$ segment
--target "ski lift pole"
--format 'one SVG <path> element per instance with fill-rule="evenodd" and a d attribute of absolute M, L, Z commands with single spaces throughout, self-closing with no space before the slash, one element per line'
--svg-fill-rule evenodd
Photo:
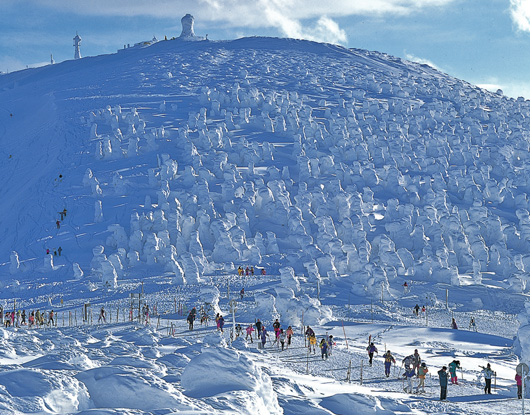
<path fill-rule="evenodd" d="M 448 306 L 448 304 L 449 291 L 447 288 L 446 291 L 446 309 L 450 308 Z"/>

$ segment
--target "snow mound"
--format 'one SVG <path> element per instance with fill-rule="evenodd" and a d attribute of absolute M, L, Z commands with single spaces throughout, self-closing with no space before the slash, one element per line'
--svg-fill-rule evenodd
<path fill-rule="evenodd" d="M 369 397 L 362 395 L 342 394 L 338 394 L 322 399 L 319 405 L 336 414 L 344 414 L 351 413 L 352 408 L 355 408 L 355 413 L 362 414 L 392 415 L 396 413 L 411 413 L 411 410 L 407 406 L 388 399 L 381 399 L 374 397 Z"/>
<path fill-rule="evenodd" d="M 160 380 L 142 376 L 137 373 L 110 367 L 103 367 L 82 372 L 76 375 L 77 379 L 84 383 L 90 395 L 91 403 L 97 408 L 125 408 L 145 410 L 144 411 L 167 408 L 177 408 L 181 410 L 189 410 L 190 406 L 185 403 L 186 399 L 170 385 Z"/>
<path fill-rule="evenodd" d="M 281 414 L 282 411 L 278 403 L 277 397 L 273 389 L 270 377 L 245 356 L 237 351 L 229 349 L 206 347 L 199 356 L 192 359 L 182 374 L 181 382 L 185 395 L 196 398 L 204 398 L 234 392 L 245 391 L 248 397 L 245 401 L 246 408 L 243 413 L 262 414 Z"/>

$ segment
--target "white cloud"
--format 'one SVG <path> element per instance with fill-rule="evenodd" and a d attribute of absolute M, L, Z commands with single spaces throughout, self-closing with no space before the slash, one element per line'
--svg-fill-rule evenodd
<path fill-rule="evenodd" d="M 479 87 L 485 89 L 489 91 L 495 92 L 500 89 L 503 90 L 503 88 L 500 84 L 490 83 L 480 83 L 476 85 Z"/>
<path fill-rule="evenodd" d="M 524 31 L 530 32 L 530 1 L 526 0 L 510 0 L 510 11 L 512 19 L 519 30 Z"/>
<path fill-rule="evenodd" d="M 523 97 L 526 99 L 530 99 L 530 82 L 520 82 L 512 81 L 504 84 L 500 86 L 500 87 L 505 95 L 514 98 Z"/>
<path fill-rule="evenodd" d="M 318 0 L 198 0 L 111 0 L 26 0 L 27 7 L 36 6 L 55 10 L 64 13 L 98 16 L 148 16 L 165 19 L 173 15 L 178 27 L 180 19 L 186 13 L 192 14 L 203 27 L 208 24 L 229 25 L 235 30 L 239 28 L 274 28 L 286 37 L 303 38 L 311 40 L 344 44 L 347 40 L 345 31 L 340 28 L 334 18 L 358 15 L 366 16 L 392 14 L 409 14 L 424 8 L 442 7 L 456 0 L 336 0 L 329 2 Z M 0 0 L 14 7 L 19 7 L 16 0 Z"/>
<path fill-rule="evenodd" d="M 6 57 L 0 57 L 0 72 L 6 73 L 7 72 L 11 72 L 23 69 L 27 68 L 26 67 L 25 63 L 24 65 L 20 60 L 14 58 Z"/>
<path fill-rule="evenodd" d="M 488 77 L 488 78 L 479 82 L 470 82 L 480 87 L 490 91 L 495 92 L 500 88 L 506 96 L 514 98 L 523 97 L 526 99 L 530 99 L 530 82 L 521 81 L 517 80 L 502 80 L 495 77 Z"/>
<path fill-rule="evenodd" d="M 440 71 L 444 71 L 441 68 L 436 65 L 431 61 L 423 58 L 421 58 L 405 52 L 405 58 L 410 61 L 431 66 L 433 68 Z"/>
<path fill-rule="evenodd" d="M 367 15 L 391 13 L 406 14 L 427 7 L 438 7 L 448 5 L 456 0 L 335 0 L 331 2 L 326 2 L 319 0 L 257 0 L 253 1 L 243 0 L 153 0 L 149 1 L 141 0 L 31 0 L 26 0 L 26 3 L 80 14 L 99 15 L 129 16 L 148 15 L 158 17 L 167 17 L 173 14 L 177 19 L 187 13 L 202 16 L 211 20 L 239 21 L 242 26 L 246 23 L 258 24 L 264 20 L 264 14 L 269 10 L 274 10 L 283 15 L 293 19 L 313 19 L 322 16 L 338 16 Z M 17 0 L 11 0 L 11 4 L 17 5 Z M 1 0 L 9 4 L 10 0 Z"/>

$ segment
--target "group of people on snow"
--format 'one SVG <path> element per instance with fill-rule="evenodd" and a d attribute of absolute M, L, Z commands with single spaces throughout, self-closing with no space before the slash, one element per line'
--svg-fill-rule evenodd
<path fill-rule="evenodd" d="M 426 312 L 426 308 L 424 304 L 421 308 L 420 308 L 418 304 L 416 304 L 414 308 L 413 306 L 413 314 L 417 316 L 419 316 L 419 313 L 421 309 L 422 314 L 422 315 Z"/>
<path fill-rule="evenodd" d="M 18 327 L 27 326 L 30 328 L 34 327 L 49 326 L 55 326 L 56 324 L 55 312 L 52 310 L 48 312 L 38 310 L 34 311 L 31 311 L 28 317 L 25 310 L 17 310 L 7 311 L 4 313 L 3 307 L 0 306 L 0 324 L 7 328 L 8 327 Z"/>
<path fill-rule="evenodd" d="M 451 384 L 458 385 L 457 369 L 461 369 L 460 362 L 459 360 L 454 360 L 447 366 L 443 366 L 438 372 L 440 387 L 440 400 L 447 400 L 447 391 L 449 377 L 451 380 Z M 485 382 L 484 393 L 487 394 L 492 394 L 491 389 L 491 381 L 493 376 L 496 376 L 496 372 L 491 369 L 490 363 L 487 363 L 486 367 L 481 366 Z M 518 396 L 520 400 L 522 393 L 522 387 L 519 391 L 519 381 L 516 374 L 516 380 L 518 387 Z M 522 385 L 522 378 L 521 383 Z"/>
<path fill-rule="evenodd" d="M 327 360 L 330 355 L 331 357 L 333 347 L 335 344 L 334 339 L 332 335 L 327 335 L 322 338 L 318 344 L 321 352 L 321 356 L 323 360 Z M 317 341 L 316 335 L 313 329 L 309 326 L 307 326 L 305 331 L 306 341 L 310 352 L 316 353 L 316 349 Z"/>
<path fill-rule="evenodd" d="M 247 266 L 245 269 L 241 266 L 239 266 L 237 270 L 239 276 L 253 276 L 255 272 L 254 267 L 255 266 Z M 266 275 L 266 273 L 265 268 L 261 268 L 260 273 L 262 275 Z"/>
<path fill-rule="evenodd" d="M 414 390 L 413 379 L 417 378 L 418 382 L 415 388 L 415 393 L 425 393 L 425 379 L 429 370 L 425 362 L 423 362 L 417 349 L 415 349 L 413 354 L 405 357 L 402 361 L 402 366 L 404 370 L 402 377 L 405 383 L 404 391 L 412 394 Z M 443 366 L 437 373 L 439 378 L 440 388 L 440 400 L 447 400 L 447 388 L 450 380 L 452 385 L 458 385 L 458 376 L 457 371 L 462 368 L 459 360 L 455 359 L 446 366 Z M 489 362 L 485 367 L 481 366 L 485 381 L 484 394 L 491 394 L 491 378 L 497 375 L 491 368 Z M 389 349 L 383 354 L 386 378 L 391 375 L 391 366 L 397 362 Z M 372 365 L 374 353 L 379 353 L 374 343 L 370 342 L 366 349 L 368 354 L 370 367 Z M 522 395 L 522 377 L 518 373 L 515 378 L 518 388 L 518 398 L 521 399 Z"/>
<path fill-rule="evenodd" d="M 61 225 L 61 223 L 64 219 L 66 216 L 67 210 L 65 207 L 62 211 L 58 212 L 61 218 L 56 221 L 56 225 L 57 229 L 60 229 Z"/>

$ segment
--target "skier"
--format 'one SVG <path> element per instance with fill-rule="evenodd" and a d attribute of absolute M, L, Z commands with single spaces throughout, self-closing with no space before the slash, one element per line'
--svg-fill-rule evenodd
<path fill-rule="evenodd" d="M 369 344 L 366 349 L 368 353 L 369 359 L 369 365 L 372 366 L 373 357 L 374 353 L 378 353 L 378 351 L 373 342 Z"/>
<path fill-rule="evenodd" d="M 404 294 L 407 294 L 408 292 L 408 287 L 409 289 L 407 282 L 405 281 L 403 285 Z"/>
<path fill-rule="evenodd" d="M 261 348 L 263 349 L 265 348 L 265 344 L 268 336 L 268 333 L 265 327 L 263 327 L 261 331 Z"/>
<path fill-rule="evenodd" d="M 414 371 L 416 372 L 419 367 L 421 363 L 421 358 L 417 349 L 416 348 L 413 355 L 413 359 L 412 363 Z"/>
<path fill-rule="evenodd" d="M 244 296 L 245 292 L 244 288 L 243 287 L 240 291 L 240 299 L 242 300 Z"/>
<path fill-rule="evenodd" d="M 53 328 L 54 324 L 54 312 L 52 309 L 49 314 L 49 318 L 47 324 L 49 327 L 50 323 Z"/>
<path fill-rule="evenodd" d="M 496 372 L 494 372 L 491 368 L 489 362 L 485 368 L 481 366 L 480 366 L 483 370 L 484 374 L 485 382 L 484 394 L 492 394 L 491 389 L 491 378 L 492 376 L 496 376 Z"/>
<path fill-rule="evenodd" d="M 280 344 L 280 329 L 276 330 L 277 329 L 273 329 L 276 331 L 274 331 L 275 335 L 275 340 L 273 344 L 276 344 L 278 348 Z"/>
<path fill-rule="evenodd" d="M 292 328 L 290 325 L 286 331 L 287 341 L 287 346 L 288 348 L 291 344 L 291 339 L 294 333 Z"/>
<path fill-rule="evenodd" d="M 321 350 L 321 355 L 323 360 L 328 358 L 327 349 L 328 347 L 327 342 L 325 338 L 322 338 L 322 339 L 319 345 Z"/>
<path fill-rule="evenodd" d="M 21 316 L 21 325 L 26 325 L 26 314 L 25 310 L 23 310 Z"/>
<path fill-rule="evenodd" d="M 441 401 L 447 400 L 447 395 L 448 377 L 448 373 L 446 372 L 447 368 L 446 366 L 443 366 L 441 370 L 438 371 L 439 380 L 441 389 L 440 398 Z"/>
<path fill-rule="evenodd" d="M 252 334 L 254 330 L 252 324 L 248 324 L 250 325 L 246 328 L 246 339 L 247 341 L 250 335 L 251 344 L 252 342 L 253 344 L 253 338 Z"/>
<path fill-rule="evenodd" d="M 284 349 L 286 337 L 286 335 L 282 328 L 281 330 L 280 328 L 279 339 L 281 344 L 282 352 Z"/>
<path fill-rule="evenodd" d="M 452 319 L 451 325 L 452 329 L 453 329 L 457 330 L 458 328 L 457 324 L 454 317 Z"/>
<path fill-rule="evenodd" d="M 460 369 L 460 361 L 458 360 L 454 360 L 448 365 L 449 367 L 449 372 L 451 376 L 451 382 L 452 384 L 456 384 L 458 385 L 457 373 L 457 369 Z"/>
<path fill-rule="evenodd" d="M 252 265 L 250 268 L 251 276 L 254 276 L 254 268 Z"/>
<path fill-rule="evenodd" d="M 240 324 L 238 323 L 236 326 L 236 337 L 240 337 L 238 336 L 242 335 L 242 328 Z"/>
<path fill-rule="evenodd" d="M 419 316 L 419 312 L 420 308 L 418 304 L 416 304 L 416 306 L 414 308 L 414 314 L 417 316 Z"/>
<path fill-rule="evenodd" d="M 471 317 L 469 325 L 469 329 L 475 331 L 475 332 L 477 331 L 476 324 L 474 317 Z"/>
<path fill-rule="evenodd" d="M 203 311 L 201 317 L 201 325 L 203 324 L 208 325 L 209 316 L 208 315 L 205 311 Z"/>
<path fill-rule="evenodd" d="M 196 309 L 194 307 L 190 312 L 187 318 L 187 321 L 189 325 L 189 330 L 193 330 L 194 327 L 195 313 L 192 311 Z"/>
<path fill-rule="evenodd" d="M 273 324 L 273 328 L 275 332 L 279 331 L 281 326 L 281 325 L 278 319 L 277 318 Z"/>
<path fill-rule="evenodd" d="M 416 389 L 416 393 L 419 393 L 420 387 L 421 387 L 423 394 L 425 391 L 425 379 L 427 372 L 428 374 L 428 369 L 425 362 L 422 362 L 418 369 L 417 375 L 419 379 L 419 381 L 418 385 Z"/>
<path fill-rule="evenodd" d="M 395 364 L 396 362 L 389 349 L 388 351 L 384 354 L 385 366 L 385 373 L 386 377 L 389 377 L 390 375 L 391 364 L 393 363 Z"/>
<path fill-rule="evenodd" d="M 265 268 L 262 268 L 261 271 L 261 275 L 264 275 L 262 276 L 266 275 L 266 271 Z"/>
<path fill-rule="evenodd" d="M 309 342 L 309 352 L 311 351 L 311 347 L 313 349 L 313 353 L 316 353 L 316 347 L 317 341 L 316 336 L 314 333 L 310 335 Z"/>
<path fill-rule="evenodd" d="M 223 329 L 225 321 L 224 320 L 223 316 L 221 315 L 220 315 L 218 323 L 220 331 L 222 332 L 220 333 L 224 333 Z"/>
<path fill-rule="evenodd" d="M 57 229 L 60 229 L 60 222 L 58 219 L 56 222 Z"/>
<path fill-rule="evenodd" d="M 102 319 L 105 324 L 106 322 L 106 317 L 105 315 L 106 313 L 103 306 L 102 306 L 100 310 L 99 318 L 98 319 L 98 323 L 101 322 Z"/>
<path fill-rule="evenodd" d="M 520 374 L 516 373 L 515 378 L 517 386 L 517 393 L 518 399 L 522 399 L 522 377 Z"/>
<path fill-rule="evenodd" d="M 404 367 L 406 369 L 413 365 L 414 361 L 414 355 L 410 355 L 406 357 L 402 360 L 402 367 Z"/>
<path fill-rule="evenodd" d="M 61 256 L 62 249 L 61 246 L 60 246 L 57 251 L 59 256 Z"/>
<path fill-rule="evenodd" d="M 405 392 L 412 393 L 413 391 L 413 387 L 412 378 L 414 377 L 415 373 L 413 368 L 409 366 L 405 370 L 405 374 L 404 372 L 403 377 L 407 380 L 407 384 L 405 388 L 404 389 Z"/>
<path fill-rule="evenodd" d="M 329 335 L 327 340 L 328 342 L 328 355 L 331 356 L 332 354 L 333 344 L 334 346 L 333 336 L 331 335 Z"/>
<path fill-rule="evenodd" d="M 310 336 L 314 336 L 315 333 L 314 332 L 310 327 L 311 326 L 307 326 L 305 333 L 306 336 L 308 340 L 312 337 Z"/>
<path fill-rule="evenodd" d="M 258 320 L 257 318 L 257 322 L 255 323 L 257 335 L 259 337 L 261 333 L 262 327 L 262 323 L 259 318 Z"/>

